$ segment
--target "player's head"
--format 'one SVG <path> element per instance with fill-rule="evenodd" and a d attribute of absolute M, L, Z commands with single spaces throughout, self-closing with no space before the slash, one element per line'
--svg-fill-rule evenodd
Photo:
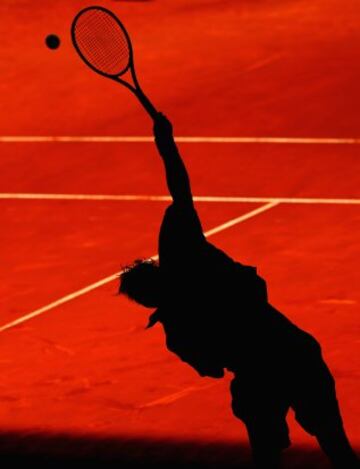
<path fill-rule="evenodd" d="M 124 268 L 120 276 L 120 282 L 119 293 L 124 294 L 129 298 L 146 307 L 153 308 L 159 306 L 160 291 L 161 287 L 160 274 L 160 268 L 157 262 L 151 259 L 139 259 L 134 261 L 134 263 Z"/>

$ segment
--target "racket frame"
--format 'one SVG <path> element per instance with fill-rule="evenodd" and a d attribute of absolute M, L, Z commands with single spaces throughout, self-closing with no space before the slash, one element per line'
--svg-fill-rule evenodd
<path fill-rule="evenodd" d="M 136 75 L 133 50 L 130 37 L 125 27 L 114 13 L 106 8 L 101 6 L 89 6 L 79 11 L 74 18 L 71 27 L 71 37 L 73 45 L 76 51 L 85 64 L 96 73 L 120 83 L 127 88 L 137 97 L 144 108 L 154 120 L 158 117 L 158 112 L 142 90 Z M 103 72 L 97 68 L 84 56 L 77 43 L 75 30 L 77 22 L 81 15 L 91 10 L 98 10 L 102 11 L 111 17 L 119 26 L 126 39 L 129 51 L 129 59 L 127 67 L 119 74 L 110 74 Z M 130 72 L 133 85 L 120 77 L 130 71 Z"/>

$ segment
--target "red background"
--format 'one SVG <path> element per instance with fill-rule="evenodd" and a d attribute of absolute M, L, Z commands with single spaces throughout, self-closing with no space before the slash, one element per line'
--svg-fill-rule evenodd
<path fill-rule="evenodd" d="M 133 40 L 138 78 L 156 106 L 173 120 L 176 136 L 359 138 L 360 6 L 356 0 L 348 0 L 345 5 L 335 0 L 221 0 L 156 0 L 152 1 L 104 1 L 99 3 L 114 10 L 126 25 Z M 209 455 L 214 443 L 247 445 L 244 427 L 230 414 L 229 375 L 222 382 L 202 378 L 166 350 L 160 328 L 144 332 L 148 312 L 116 295 L 115 281 L 0 334 L 0 428 L 2 432 L 83 435 L 87 438 L 154 439 L 204 443 L 201 455 Z M 232 196 L 353 199 L 353 204 L 283 204 L 213 236 L 212 241 L 240 261 L 257 266 L 261 275 L 267 279 L 271 302 L 298 324 L 318 337 L 335 379 L 346 428 L 355 447 L 359 446 L 359 292 L 359 144 L 332 144 L 181 143 L 181 149 L 192 180 L 195 196 Z M 156 254 L 158 230 L 166 203 L 153 201 L 19 200 L 10 194 L 1 200 L 0 327 L 113 273 L 134 258 Z M 151 135 L 151 122 L 130 93 L 86 68 L 72 48 L 69 31 L 73 16 L 87 1 L 0 0 L 1 34 L 0 128 L 2 136 Z M 152 143 L 0 143 L 0 193 L 119 194 L 167 195 L 162 166 Z M 263 203 L 227 203 L 198 202 L 197 206 L 205 229 L 211 229 L 258 207 Z M 316 449 L 316 442 L 299 428 L 289 416 L 295 455 L 299 448 Z M 43 43 L 48 33 L 57 33 L 63 42 L 58 50 L 50 51 Z M 230 462 L 234 455 L 219 448 L 211 457 Z M 312 460 L 326 468 L 327 461 L 316 452 Z M 194 454 L 189 447 L 181 454 Z"/>

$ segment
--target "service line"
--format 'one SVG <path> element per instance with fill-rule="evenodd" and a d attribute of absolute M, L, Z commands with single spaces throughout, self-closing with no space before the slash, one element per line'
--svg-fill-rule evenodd
<path fill-rule="evenodd" d="M 25 315 L 0 327 L 0 332 L 10 329 L 45 313 L 55 308 L 71 301 L 117 279 L 122 272 L 118 272 L 106 277 L 81 289 L 64 296 L 57 300 L 32 312 Z M 278 203 L 271 202 L 264 205 L 231 220 L 205 232 L 205 236 L 208 237 L 225 230 L 237 224 L 241 223 L 262 213 L 278 205 Z M 158 259 L 158 255 L 154 255 L 152 259 Z"/>

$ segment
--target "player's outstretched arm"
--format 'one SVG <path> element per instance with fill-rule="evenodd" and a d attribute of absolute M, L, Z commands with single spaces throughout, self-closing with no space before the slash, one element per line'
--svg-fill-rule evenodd
<path fill-rule="evenodd" d="M 156 145 L 164 163 L 166 174 L 166 178 L 169 191 L 175 203 L 188 204 L 193 205 L 190 182 L 186 168 L 181 158 L 174 140 L 172 126 L 170 122 L 163 114 L 159 113 L 157 117 L 154 121 L 154 133 Z"/>

